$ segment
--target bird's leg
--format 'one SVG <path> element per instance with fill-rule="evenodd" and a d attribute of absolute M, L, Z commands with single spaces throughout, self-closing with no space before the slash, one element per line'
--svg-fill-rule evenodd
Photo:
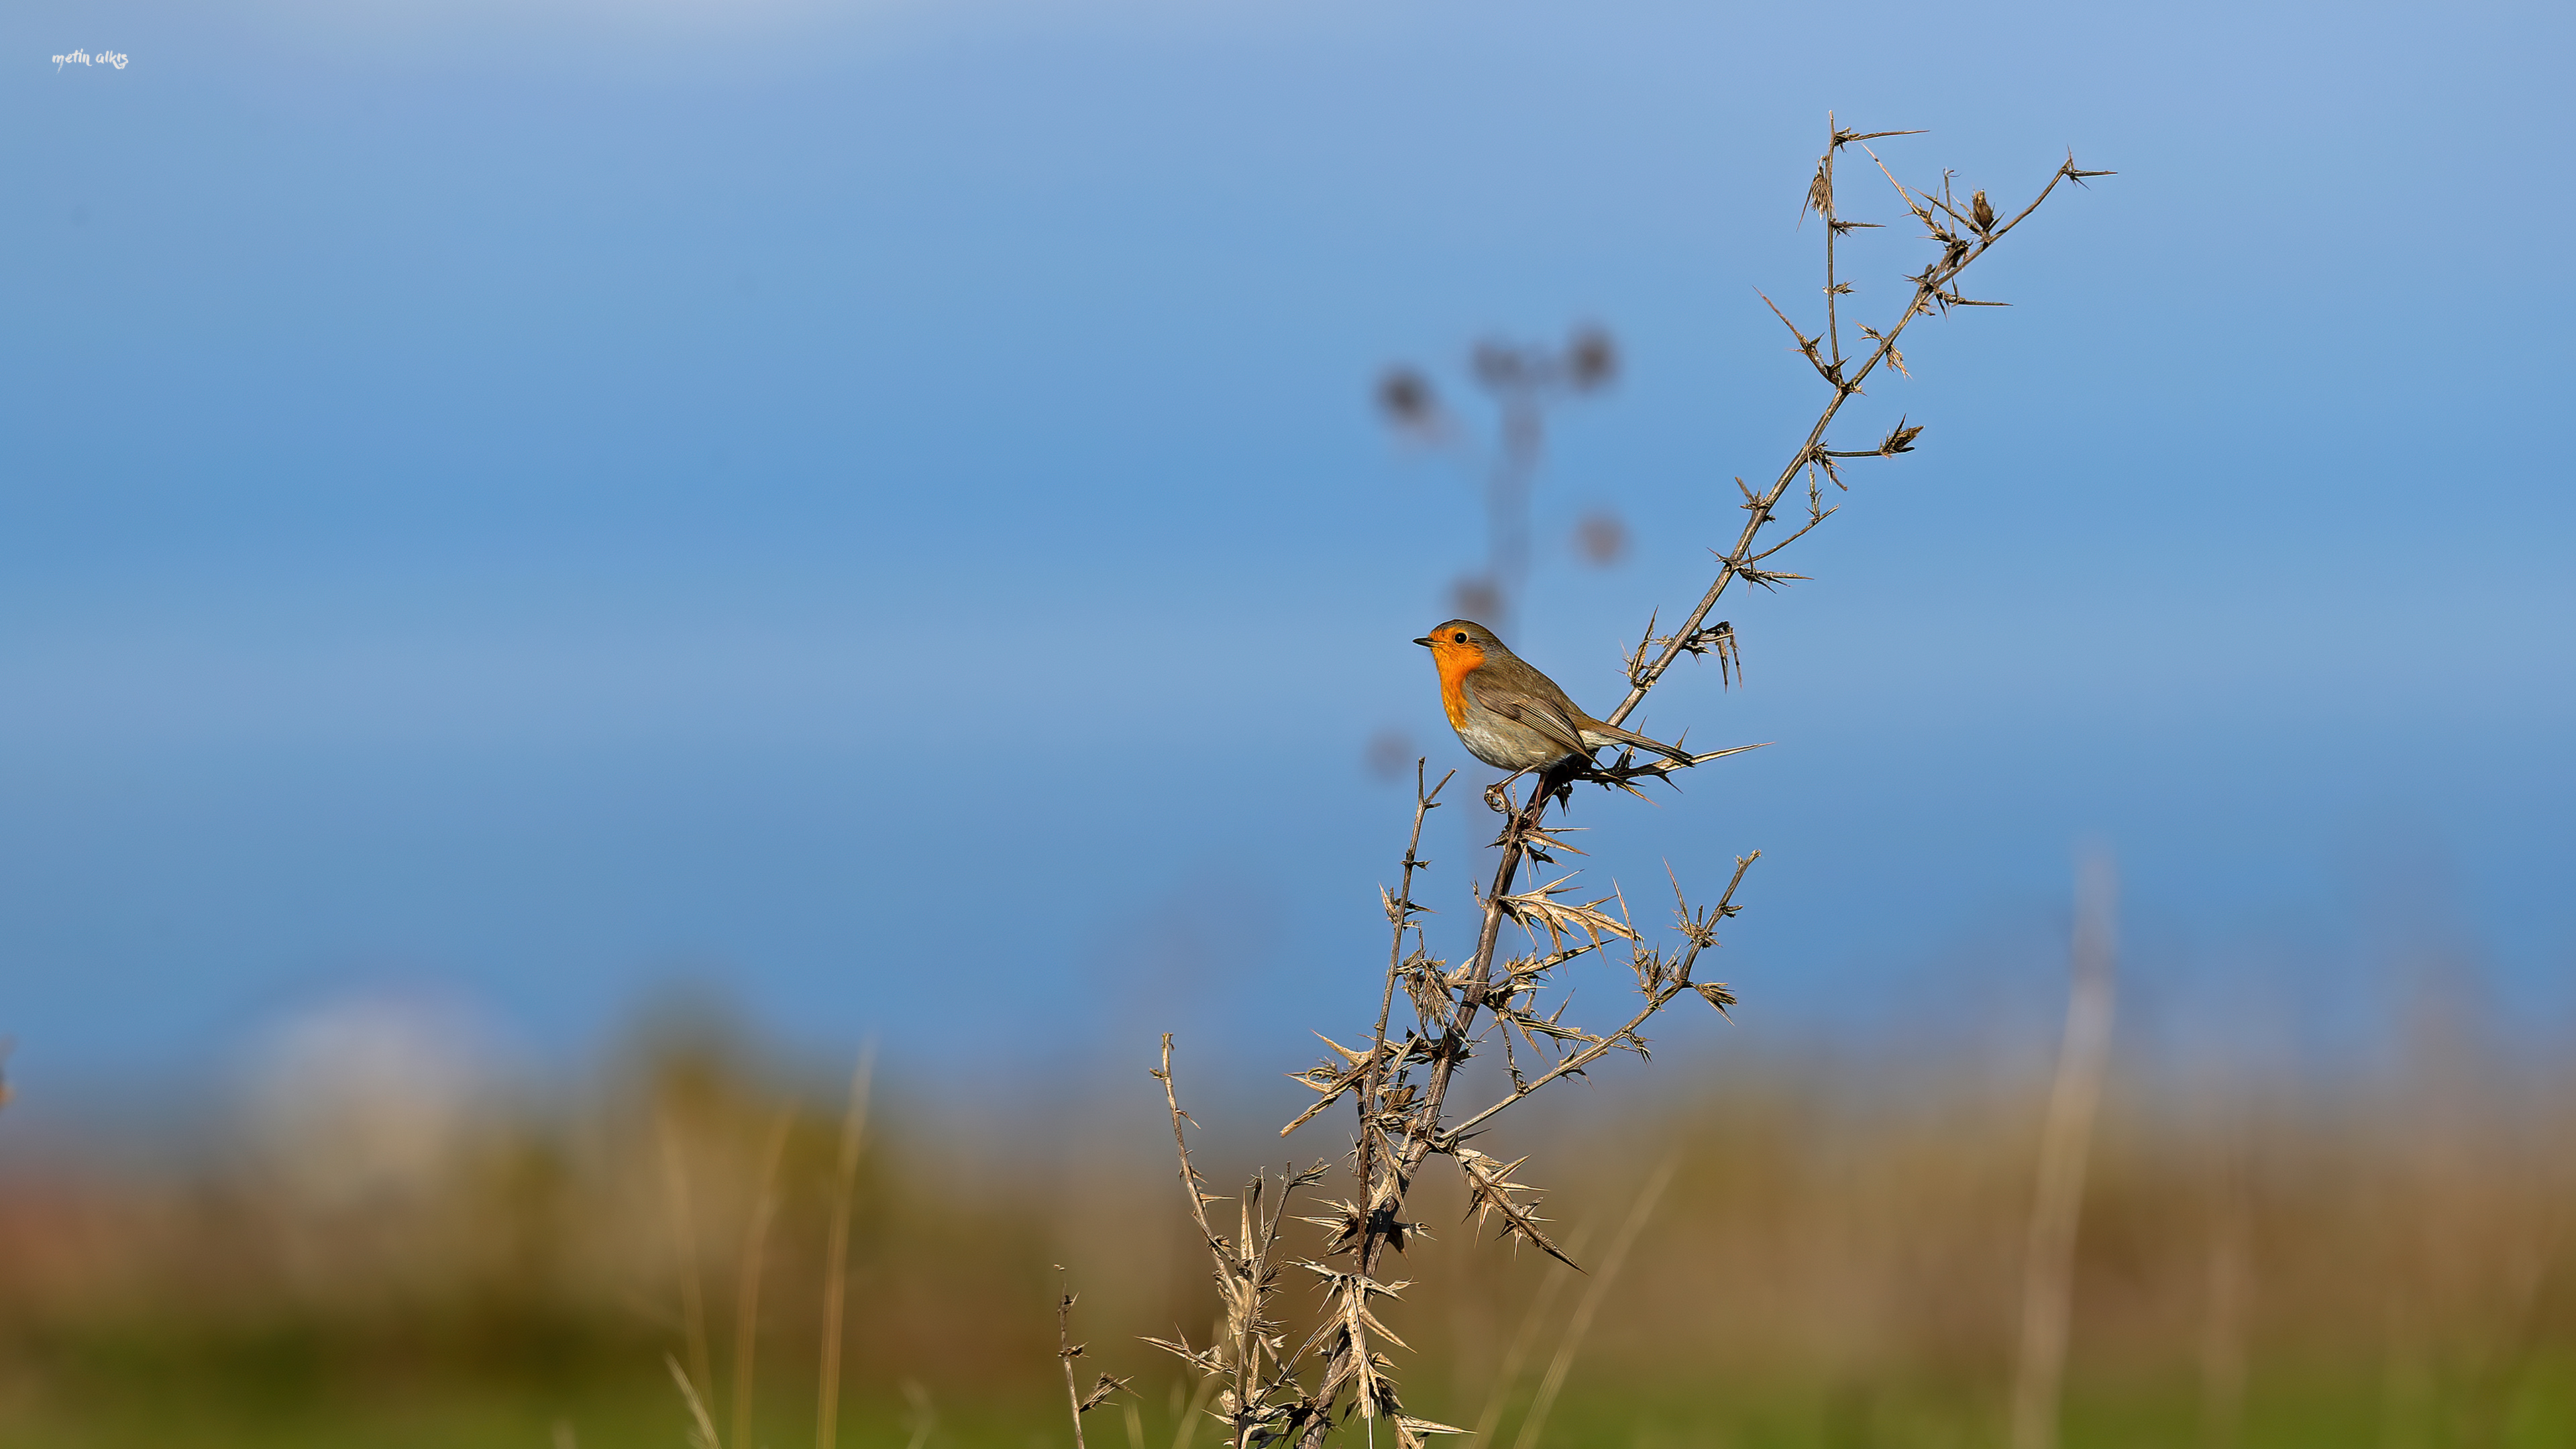
<path fill-rule="evenodd" d="M 1487 787 L 1484 797 L 1489 807 L 1498 813 L 1508 816 L 1514 814 L 1518 808 L 1508 794 L 1508 788 L 1529 771 L 1525 767 L 1514 772 L 1502 780 Z"/>

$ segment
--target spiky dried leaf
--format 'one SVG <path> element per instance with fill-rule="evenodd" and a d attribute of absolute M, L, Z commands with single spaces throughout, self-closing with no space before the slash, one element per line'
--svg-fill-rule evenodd
<path fill-rule="evenodd" d="M 1532 1192 L 1530 1188 L 1510 1180 L 1511 1174 L 1528 1161 L 1526 1157 L 1507 1165 L 1475 1149 L 1455 1145 L 1449 1149 L 1467 1179 L 1470 1198 L 1469 1210 L 1480 1228 L 1491 1215 L 1503 1218 L 1503 1238 L 1525 1240 L 1570 1267 L 1578 1267 L 1540 1229 L 1534 1203 L 1518 1202 L 1511 1194 Z"/>
<path fill-rule="evenodd" d="M 1497 903 L 1509 918 L 1532 934 L 1545 929 L 1554 949 L 1561 949 L 1566 931 L 1581 931 L 1597 945 L 1604 934 L 1635 940 L 1638 934 L 1624 922 L 1598 909 L 1606 897 L 1581 905 L 1555 900 L 1555 893 L 1574 876 L 1570 874 L 1533 890 L 1500 897 Z"/>
<path fill-rule="evenodd" d="M 1176 1331 L 1175 1339 L 1169 1340 L 1140 1335 L 1142 1341 L 1179 1357 L 1204 1374 L 1214 1375 L 1226 1372 L 1226 1366 L 1215 1346 L 1205 1350 L 1193 1349 L 1187 1343 L 1185 1337 Z"/>
<path fill-rule="evenodd" d="M 1738 565 L 1737 574 L 1747 582 L 1769 590 L 1775 590 L 1781 584 L 1798 581 L 1807 581 L 1810 576 L 1786 572 L 1763 570 L 1747 565 Z"/>
<path fill-rule="evenodd" d="M 1881 346 L 1887 361 L 1901 374 L 1911 378 L 1902 354 L 1893 344 L 1892 340 L 1872 327 L 1864 325 L 1860 329 L 1864 335 Z"/>
<path fill-rule="evenodd" d="M 1519 824 L 1519 835 L 1525 852 L 1534 858 L 1552 863 L 1549 852 L 1558 850 L 1583 856 L 1586 852 L 1561 840 L 1557 832 L 1575 833 L 1588 828 L 1559 826 L 1554 833 L 1534 825 Z M 1491 846 L 1500 846 L 1511 837 L 1511 826 L 1507 826 L 1504 833 L 1491 842 Z"/>
<path fill-rule="evenodd" d="M 1286 1136 L 1328 1107 L 1342 1095 L 1360 1086 L 1366 1078 L 1372 1053 L 1364 1050 L 1355 1051 L 1316 1033 L 1344 1062 L 1338 1068 L 1330 1061 L 1289 1076 L 1319 1093 L 1319 1100 L 1280 1131 Z M 1390 1060 L 1401 1056 L 1403 1048 L 1395 1043 L 1383 1043 L 1379 1055 Z"/>

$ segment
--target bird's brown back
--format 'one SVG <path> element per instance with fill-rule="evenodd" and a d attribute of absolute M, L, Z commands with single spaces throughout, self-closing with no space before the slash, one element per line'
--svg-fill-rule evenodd
<path fill-rule="evenodd" d="M 1499 707 L 1508 703 L 1530 702 L 1550 707 L 1578 726 L 1598 725 L 1552 679 L 1515 655 L 1497 641 L 1484 646 L 1485 661 L 1470 675 L 1470 686 L 1488 707 Z"/>

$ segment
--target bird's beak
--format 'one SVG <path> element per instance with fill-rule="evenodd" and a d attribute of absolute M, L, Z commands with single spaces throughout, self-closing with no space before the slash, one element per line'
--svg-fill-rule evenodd
<path fill-rule="evenodd" d="M 1420 646 L 1428 647 L 1432 646 L 1433 642 L 1429 637 L 1421 637 L 1410 641 Z"/>

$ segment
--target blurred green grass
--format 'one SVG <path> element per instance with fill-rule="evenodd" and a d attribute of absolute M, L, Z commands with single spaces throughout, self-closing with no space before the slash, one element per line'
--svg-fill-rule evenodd
<path fill-rule="evenodd" d="M 14 1402 L 0 1421 L 0 1438 L 29 1449 L 554 1449 L 559 1425 L 590 1449 L 684 1449 L 687 1419 L 665 1376 L 634 1371 L 555 1386 L 501 1385 L 483 1377 L 273 1381 L 193 1374 L 137 1381 L 113 1373 L 67 1376 L 43 1403 Z M 2002 1442 L 2000 1396 L 1956 1384 L 1839 1384 L 1786 1388 L 1713 1376 L 1698 1385 L 1661 1384 L 1570 1394 L 1553 1415 L 1545 1441 L 1561 1449 L 1861 1449 L 1934 1449 Z M 2576 1366 L 2562 1358 L 2518 1383 L 2491 1424 L 2482 1403 L 2434 1397 L 2411 1406 L 2412 1423 L 2390 1426 L 2379 1382 L 2321 1379 L 2261 1387 L 2249 1398 L 2238 1444 L 2247 1449 L 2340 1449 L 2380 1443 L 2534 1449 L 2576 1443 Z M 2069 1449 L 2158 1449 L 2206 1442 L 2198 1388 L 2184 1382 L 2071 1386 L 2064 1440 Z M 1070 1449 L 1062 1401 L 1021 1391 L 940 1402 L 923 1449 Z M 899 1397 L 863 1395 L 846 1406 L 841 1443 L 855 1449 L 899 1449 L 915 1441 L 913 1410 Z M 753 1449 L 801 1449 L 813 1441 L 811 1401 L 783 1394 L 764 1401 Z M 1140 1383 L 1141 1444 L 1169 1449 L 1176 1424 L 1167 1396 Z M 1116 1402 L 1093 1413 L 1085 1425 L 1092 1449 L 1136 1449 Z M 1215 1449 L 1217 1428 L 1210 1419 L 1194 1438 L 1198 1449 Z M 1514 1426 L 1507 1420 L 1496 1440 L 1509 1446 Z"/>
<path fill-rule="evenodd" d="M 755 1044 L 691 1039 L 652 1042 L 561 1099 L 486 1104 L 370 1175 L 350 1171 L 419 1112 L 370 1117 L 364 1092 L 315 1090 L 360 1115 L 140 1168 L 12 1147 L 0 1164 L 0 1444 L 53 1449 L 483 1446 L 683 1446 L 689 1425 L 663 1356 L 691 1359 L 681 1284 L 696 1272 L 719 1427 L 732 1421 L 733 1322 L 762 1142 L 792 1106 L 758 1308 L 758 1412 L 748 1449 L 810 1445 L 837 1089 L 775 1071 Z M 2078 1254 L 2065 1440 L 2069 1448 L 2500 1449 L 2576 1444 L 2576 1306 L 2565 1259 L 2576 1202 L 2576 1097 L 2565 1069 L 2451 1037 L 2325 1084 L 2114 1081 L 2089 1184 Z M 1507 1128 L 1576 1256 L 1667 1154 L 1681 1171 L 1583 1343 L 1541 1443 L 1549 1448 L 1985 1446 L 2001 1443 L 2042 1079 L 2007 1062 L 1940 1066 L 1763 1062 L 1575 1098 Z M 1069 1281 L 1089 1366 L 1137 1376 L 1137 1394 L 1089 1417 L 1090 1449 L 1213 1449 L 1212 1421 L 1180 1441 L 1187 1396 L 1177 1364 L 1136 1340 L 1180 1326 L 1201 1339 L 1214 1307 L 1150 1102 L 1046 1101 L 1015 1121 L 966 1120 L 933 1107 L 935 1085 L 888 1084 L 857 1179 L 841 1446 L 880 1449 L 1060 1449 L 1070 1442 L 1054 1357 L 1053 1295 Z M 1521 1449 L 1518 1417 L 1576 1299 L 1532 1311 L 1553 1265 L 1476 1239 L 1456 1185 L 1433 1174 L 1418 1199 L 1432 1232 L 1408 1251 L 1389 1324 L 1414 1346 L 1397 1364 L 1409 1412 L 1473 1425 L 1494 1395 L 1505 1346 L 1533 1319 L 1538 1354 L 1509 1387 L 1493 1449 Z M 1200 1159 L 1220 1191 L 1283 1147 L 1260 1121 L 1208 1134 Z M 1341 1145 L 1329 1118 L 1291 1144 L 1312 1155 Z"/>

